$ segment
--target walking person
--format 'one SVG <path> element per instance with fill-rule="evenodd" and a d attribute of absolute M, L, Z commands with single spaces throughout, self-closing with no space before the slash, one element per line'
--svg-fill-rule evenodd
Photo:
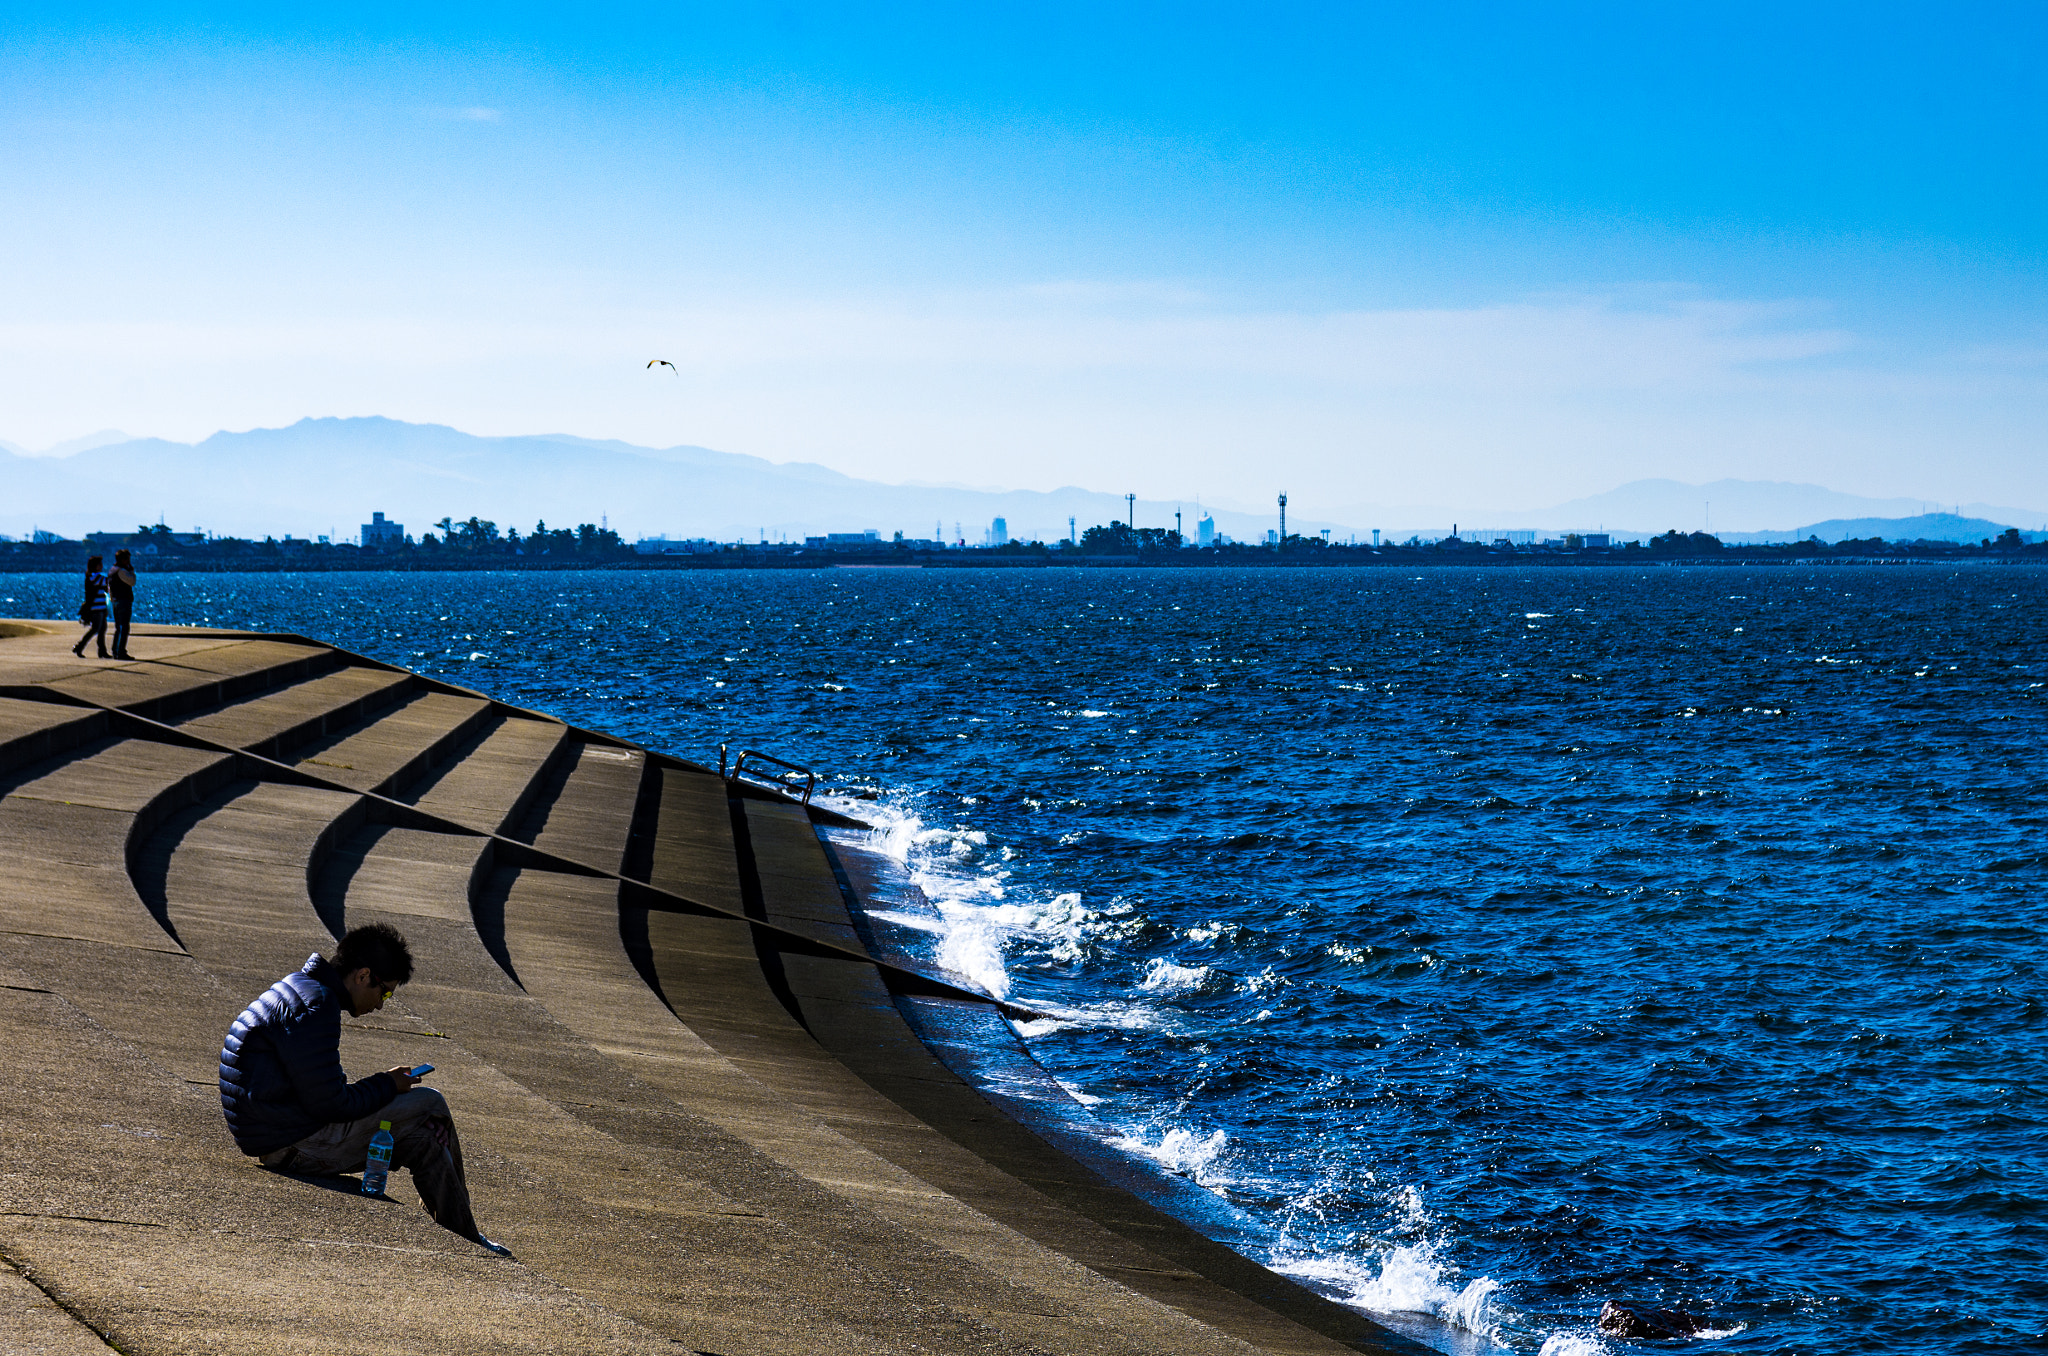
<path fill-rule="evenodd" d="M 102 571 L 103 557 L 95 554 L 88 559 L 84 580 L 84 599 L 79 610 L 80 621 L 88 629 L 73 648 L 74 655 L 82 658 L 84 647 L 88 640 L 97 640 L 99 658 L 111 658 L 107 645 L 108 604 L 107 600 L 108 580 Z"/>
<path fill-rule="evenodd" d="M 114 657 L 121 660 L 131 660 L 127 648 L 133 604 L 136 575 L 130 552 L 126 547 L 116 550 L 114 568 L 108 577 L 108 590 L 111 600 L 113 624 L 112 648 Z"/>

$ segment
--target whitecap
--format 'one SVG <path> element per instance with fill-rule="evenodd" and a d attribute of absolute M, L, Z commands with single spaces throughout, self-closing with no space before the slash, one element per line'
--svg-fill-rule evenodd
<path fill-rule="evenodd" d="M 1540 1349 L 1537 1356 L 1611 1356 L 1611 1348 L 1596 1338 L 1580 1334 L 1561 1334 L 1548 1336 Z"/>
<path fill-rule="evenodd" d="M 1370 1259 L 1320 1252 L 1276 1256 L 1271 1263 L 1277 1271 L 1310 1280 L 1335 1293 L 1351 1306 L 1380 1313 L 1424 1315 L 1497 1341 L 1500 1327 L 1493 1308 L 1500 1285 L 1489 1277 L 1479 1277 L 1459 1287 L 1448 1273 L 1433 1244 L 1415 1243 L 1386 1248 Z"/>
<path fill-rule="evenodd" d="M 1177 1175 L 1186 1177 L 1211 1190 L 1222 1189 L 1234 1180 L 1220 1169 L 1230 1141 L 1225 1131 L 1219 1130 L 1203 1135 L 1194 1130 L 1178 1126 L 1165 1128 L 1156 1144 L 1140 1134 L 1112 1137 L 1109 1142 L 1113 1147 L 1151 1159 Z"/>
<path fill-rule="evenodd" d="M 1209 966 L 1182 966 L 1164 958 L 1155 958 L 1149 962 L 1146 972 L 1139 982 L 1140 989 L 1166 996 L 1179 996 L 1195 992 L 1204 984 L 1213 972 Z"/>

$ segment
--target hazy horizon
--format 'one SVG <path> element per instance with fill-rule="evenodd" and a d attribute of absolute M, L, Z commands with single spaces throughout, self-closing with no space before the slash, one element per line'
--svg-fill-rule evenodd
<path fill-rule="evenodd" d="M 302 420 L 282 428 L 217 433 L 195 445 L 152 439 L 116 441 L 112 430 L 80 439 L 62 455 L 5 458 L 14 478 L 12 502 L 0 509 L 0 532 L 24 536 L 32 527 L 78 534 L 157 520 L 234 536 L 353 536 L 353 520 L 381 510 L 416 534 L 443 518 L 480 517 L 525 528 L 535 520 L 607 521 L 628 537 L 790 538 L 861 529 L 972 541 L 999 516 L 1017 539 L 1066 537 L 1069 517 L 1081 528 L 1126 518 L 1124 496 L 1096 483 L 1043 491 L 860 479 L 814 463 L 782 463 L 690 445 L 654 448 L 553 433 L 487 439 L 451 427 L 369 418 Z M 1289 528 L 1366 539 L 1374 528 L 1395 535 L 1494 535 L 1504 531 L 1609 531 L 1640 537 L 1671 529 L 1800 535 L 1814 525 L 1952 517 L 1924 524 L 1952 533 L 1970 522 L 2048 528 L 2048 511 L 1978 503 L 1940 505 L 1924 499 L 1858 497 L 1813 484 L 1726 480 L 1702 484 L 1643 478 L 1592 496 L 1546 504 L 1449 506 L 1339 503 L 1314 483 L 1289 487 Z M 1278 505 L 1224 501 L 1195 504 L 1138 493 L 1140 526 L 1182 525 L 1191 537 L 1204 510 L 1232 537 L 1257 539 L 1276 523 Z"/>

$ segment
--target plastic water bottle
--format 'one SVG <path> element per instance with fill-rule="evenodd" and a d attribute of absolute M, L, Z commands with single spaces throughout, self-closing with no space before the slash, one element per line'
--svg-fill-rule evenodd
<path fill-rule="evenodd" d="M 362 1176 L 362 1193 L 371 1196 L 384 1196 L 395 1145 L 390 1121 L 381 1121 L 379 1130 L 372 1136 L 367 1149 L 366 1163 Z"/>

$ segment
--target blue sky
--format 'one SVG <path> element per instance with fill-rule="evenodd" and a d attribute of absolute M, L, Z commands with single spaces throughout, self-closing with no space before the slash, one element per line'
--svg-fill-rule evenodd
<path fill-rule="evenodd" d="M 1284 487 L 1301 503 L 1535 507 L 1645 476 L 1810 480 L 1861 493 L 2048 506 L 2048 352 L 2042 242 L 2048 110 L 2040 9 L 1723 6 L 1652 15 L 1645 7 L 682 7 L 586 13 L 512 7 L 364 9 L 291 27 L 254 10 L 12 8 L 0 23 L 0 437 L 34 449 L 105 426 L 184 439 L 312 415 L 377 413 L 491 433 L 558 431 L 813 461 L 878 479 L 1097 489 L 1259 504 Z"/>

